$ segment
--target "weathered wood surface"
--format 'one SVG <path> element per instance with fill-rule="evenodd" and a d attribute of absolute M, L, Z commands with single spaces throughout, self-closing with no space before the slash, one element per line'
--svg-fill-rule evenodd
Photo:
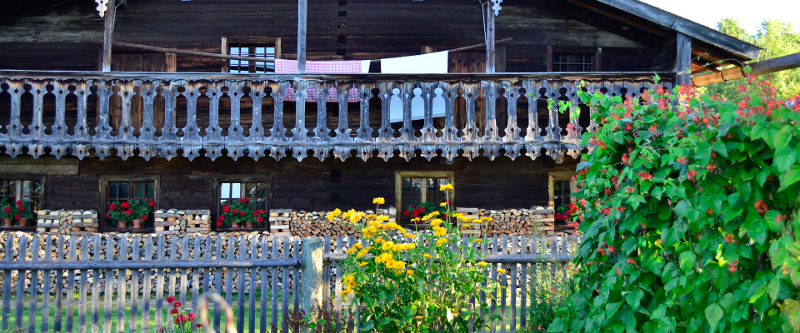
<path fill-rule="evenodd" d="M 609 94 L 622 95 L 626 91 L 634 96 L 643 88 L 653 88 L 652 80 L 639 78 L 652 73 L 534 75 L 530 74 L 448 74 L 407 76 L 377 75 L 228 75 L 216 73 L 190 74 L 134 74 L 64 73 L 0 71 L 0 84 L 11 105 L 6 110 L 9 121 L 0 132 L 0 144 L 10 156 L 16 157 L 25 150 L 34 157 L 42 156 L 47 148 L 57 158 L 70 154 L 81 159 L 91 154 L 102 159 L 114 154 L 125 160 L 137 154 L 147 160 L 153 157 L 175 158 L 180 155 L 192 161 L 203 154 L 213 160 L 226 155 L 236 160 L 247 155 L 256 160 L 268 155 L 277 161 L 289 154 L 298 161 L 312 156 L 322 161 L 331 154 L 339 160 L 346 160 L 354 149 L 359 158 L 366 160 L 375 154 L 387 161 L 396 154 L 407 161 L 418 155 L 429 160 L 438 155 L 452 161 L 460 152 L 469 159 L 482 155 L 492 159 L 504 155 L 512 159 L 524 155 L 536 159 L 542 150 L 556 160 L 567 154 L 576 158 L 584 148 L 581 144 L 581 127 L 575 118 L 570 127 L 562 123 L 556 106 L 545 110 L 548 124 L 543 135 L 537 122 L 528 122 L 525 136 L 520 136 L 521 129 L 516 120 L 518 99 L 535 99 L 537 103 L 528 103 L 528 118 L 540 117 L 537 101 L 550 99 L 567 100 L 578 106 L 576 90 L 579 82 L 569 77 L 587 80 L 585 88 L 591 91 L 607 90 Z M 291 87 L 297 100 L 304 100 L 310 87 L 319 100 L 338 99 L 339 116 L 338 128 L 334 129 L 320 123 L 310 129 L 306 123 L 306 103 L 296 103 L 294 128 L 285 128 L 282 120 L 287 109 L 283 100 Z M 250 100 L 253 106 L 262 105 L 264 100 L 272 100 L 273 110 L 252 107 L 249 111 L 253 120 L 245 135 L 240 119 L 242 99 Z M 347 115 L 349 95 L 358 90 L 359 123 L 350 123 Z M 370 105 L 372 98 L 381 103 L 380 128 L 372 128 L 370 121 Z M 46 95 L 55 99 L 55 117 L 46 124 L 42 105 Z M 68 113 L 77 119 L 70 133 L 67 123 L 66 99 L 69 95 L 79 96 L 76 106 Z M 445 127 L 436 129 L 431 106 L 438 103 L 445 109 Z M 403 119 L 401 127 L 388 121 L 391 104 L 402 106 Z M 91 109 L 86 104 L 90 96 L 94 96 L 98 116 L 94 132 L 88 122 Z M 328 116 L 328 103 L 317 103 L 317 120 Z M 274 120 L 273 128 L 265 128 L 259 120 L 263 115 L 271 115 Z M 463 128 L 455 127 L 456 113 L 465 115 L 466 122 Z M 157 116 L 152 113 L 159 99 L 163 101 L 164 113 Z M 31 109 L 22 110 L 23 98 L 32 98 Z M 199 114 L 208 115 L 207 127 L 197 121 Z M 198 100 L 208 101 L 208 111 L 198 109 Z M 222 114 L 229 115 L 229 124 L 220 123 Z M 456 109 L 456 100 L 464 100 L 464 109 Z M 505 125 L 498 126 L 498 114 L 503 114 Z M 412 114 L 424 114 L 423 120 L 412 120 Z M 133 110 L 134 100 L 143 108 Z M 164 122 L 159 134 L 155 124 Z M 414 122 L 422 122 L 421 128 L 415 128 Z M 175 106 L 186 105 L 182 110 Z"/>

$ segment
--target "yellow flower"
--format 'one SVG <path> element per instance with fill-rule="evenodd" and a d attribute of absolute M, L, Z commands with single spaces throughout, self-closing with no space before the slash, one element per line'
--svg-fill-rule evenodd
<path fill-rule="evenodd" d="M 482 262 L 478 262 L 477 264 L 482 267 L 484 267 L 488 265 L 488 263 L 484 261 L 480 261 Z"/>
<path fill-rule="evenodd" d="M 359 263 L 359 268 L 360 268 L 368 264 L 367 262 L 361 262 L 363 263 Z"/>
<path fill-rule="evenodd" d="M 351 289 L 343 289 L 341 293 L 342 296 L 346 296 L 353 292 L 353 290 Z"/>
<path fill-rule="evenodd" d="M 415 273 L 411 270 L 407 270 L 406 273 L 408 275 L 412 275 Z"/>
<path fill-rule="evenodd" d="M 357 258 L 361 258 L 362 257 L 368 253 L 368 250 L 366 249 L 359 251 L 356 256 Z"/>
<path fill-rule="evenodd" d="M 426 253 L 426 254 L 423 255 L 424 258 L 431 258 L 432 256 L 431 255 Z"/>
<path fill-rule="evenodd" d="M 405 263 L 401 261 L 391 260 L 386 263 L 387 268 L 401 270 L 399 269 L 403 269 L 405 267 Z"/>
<path fill-rule="evenodd" d="M 377 263 L 380 263 L 387 262 L 390 260 L 392 260 L 392 254 L 388 253 L 384 253 L 380 255 L 375 259 L 376 264 Z"/>
<path fill-rule="evenodd" d="M 483 221 L 488 222 L 492 222 L 493 220 L 493 218 L 491 217 L 481 217 L 480 220 Z"/>
<path fill-rule="evenodd" d="M 336 208 L 335 210 L 331 212 L 327 215 L 327 219 L 331 222 L 338 216 L 343 212 L 340 209 Z"/>
<path fill-rule="evenodd" d="M 347 250 L 346 253 L 347 255 L 348 253 L 348 255 L 353 253 L 357 251 L 357 249 L 353 248 L 351 248 Z"/>
<path fill-rule="evenodd" d="M 474 243 L 478 243 L 478 244 L 482 243 L 482 239 L 477 239 L 473 240 Z"/>
<path fill-rule="evenodd" d="M 378 197 L 373 199 L 373 204 L 385 204 L 385 199 L 382 197 Z"/>
<path fill-rule="evenodd" d="M 360 249 L 364 248 L 363 247 L 361 243 L 355 243 L 353 246 L 353 248 Z"/>
<path fill-rule="evenodd" d="M 438 219 L 434 219 L 430 224 L 433 226 L 439 226 L 442 222 L 443 224 L 443 220 L 436 218 Z"/>
<path fill-rule="evenodd" d="M 501 268 L 498 268 L 497 271 L 498 273 L 505 274 L 506 272 L 506 270 Z"/>
<path fill-rule="evenodd" d="M 454 190 L 454 188 L 452 184 L 448 183 L 449 184 L 443 185 L 441 186 L 439 190 L 442 191 L 450 190 Z"/>
<path fill-rule="evenodd" d="M 471 227 L 471 225 L 467 224 L 466 224 L 462 226 L 466 229 L 472 228 Z"/>
<path fill-rule="evenodd" d="M 443 202 L 441 203 L 440 204 L 441 207 L 446 207 L 447 205 L 447 203 L 445 202 Z"/>
<path fill-rule="evenodd" d="M 342 283 L 352 288 L 355 284 L 354 279 L 354 275 L 350 274 L 345 276 L 344 276 L 342 281 L 344 282 Z"/>
<path fill-rule="evenodd" d="M 445 238 L 440 238 L 440 239 L 436 241 L 436 245 L 439 246 L 440 246 L 448 242 L 449 241 Z"/>
<path fill-rule="evenodd" d="M 384 221 L 389 221 L 390 217 L 386 215 L 379 215 L 375 217 L 375 221 L 381 221 L 386 222 Z"/>

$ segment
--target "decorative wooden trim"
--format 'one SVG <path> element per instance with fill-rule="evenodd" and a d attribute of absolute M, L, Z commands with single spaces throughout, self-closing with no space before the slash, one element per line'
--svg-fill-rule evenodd
<path fill-rule="evenodd" d="M 455 177 L 454 179 L 455 171 L 415 171 L 410 170 L 408 171 L 395 171 L 395 206 L 397 210 L 397 215 L 400 216 L 403 207 L 401 207 L 402 203 L 402 179 L 407 178 L 448 178 L 450 183 L 456 186 Z M 427 186 L 422 186 L 422 200 L 425 200 L 427 192 Z M 451 202 L 455 203 L 456 194 L 454 190 L 450 198 Z"/>

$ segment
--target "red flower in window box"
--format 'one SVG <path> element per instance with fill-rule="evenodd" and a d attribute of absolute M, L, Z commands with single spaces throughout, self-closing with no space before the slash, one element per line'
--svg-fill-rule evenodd
<path fill-rule="evenodd" d="M 253 211 L 252 213 L 253 217 L 258 217 L 258 211 Z"/>
<path fill-rule="evenodd" d="M 116 209 L 117 207 L 118 206 L 114 203 L 112 203 L 109 205 L 109 209 L 112 210 Z"/>
<path fill-rule="evenodd" d="M 17 206 L 23 206 L 24 204 L 22 200 L 18 200 L 16 203 Z"/>
<path fill-rule="evenodd" d="M 148 219 L 147 215 L 142 215 L 140 219 L 143 221 L 146 221 Z"/>
<path fill-rule="evenodd" d="M 246 215 L 245 212 L 246 211 L 240 211 L 238 212 L 239 216 L 244 217 Z"/>
<path fill-rule="evenodd" d="M 22 205 L 18 207 L 18 209 L 20 212 L 24 212 L 25 211 L 25 207 Z"/>
<path fill-rule="evenodd" d="M 133 211 L 130 209 L 129 209 L 125 211 L 125 215 L 131 215 Z"/>
<path fill-rule="evenodd" d="M 237 209 L 236 208 L 232 208 L 231 211 L 231 213 L 236 214 L 237 213 Z"/>
<path fill-rule="evenodd" d="M 230 211 L 230 206 L 226 205 L 224 206 L 223 207 L 223 212 L 227 213 L 228 212 Z"/>
<path fill-rule="evenodd" d="M 131 206 L 127 203 L 129 202 L 122 202 L 120 205 L 120 206 L 122 209 L 126 209 L 130 207 Z"/>
<path fill-rule="evenodd" d="M 248 202 L 247 199 L 243 198 L 239 200 L 241 201 L 239 202 L 243 203 L 247 203 Z"/>
<path fill-rule="evenodd" d="M 265 214 L 266 212 L 266 211 L 262 209 L 262 210 L 259 211 L 260 214 Z"/>
<path fill-rule="evenodd" d="M 109 213 L 107 211 L 105 214 L 105 217 L 107 220 L 111 218 Z"/>
<path fill-rule="evenodd" d="M 256 218 L 257 223 L 263 223 L 263 217 L 259 216 L 258 215 L 257 220 Z"/>
<path fill-rule="evenodd" d="M 9 206 L 5 206 L 4 211 L 4 213 L 8 214 L 11 213 L 11 207 Z"/>
<path fill-rule="evenodd" d="M 17 220 L 21 219 L 21 215 L 20 214 L 16 214 L 15 217 L 16 221 Z"/>
<path fill-rule="evenodd" d="M 148 201 L 148 205 L 151 207 L 154 207 L 156 203 L 154 202 L 156 201 Z"/>

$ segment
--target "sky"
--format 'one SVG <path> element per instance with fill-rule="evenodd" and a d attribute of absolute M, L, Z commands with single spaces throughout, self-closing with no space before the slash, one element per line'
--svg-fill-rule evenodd
<path fill-rule="evenodd" d="M 760 0 L 756 1 L 748 0 L 639 0 L 696 22 L 716 29 L 718 20 L 729 17 L 738 18 L 741 26 L 751 34 L 755 34 L 763 19 L 779 19 L 783 21 L 792 22 L 795 30 L 800 29 L 800 0 Z"/>

